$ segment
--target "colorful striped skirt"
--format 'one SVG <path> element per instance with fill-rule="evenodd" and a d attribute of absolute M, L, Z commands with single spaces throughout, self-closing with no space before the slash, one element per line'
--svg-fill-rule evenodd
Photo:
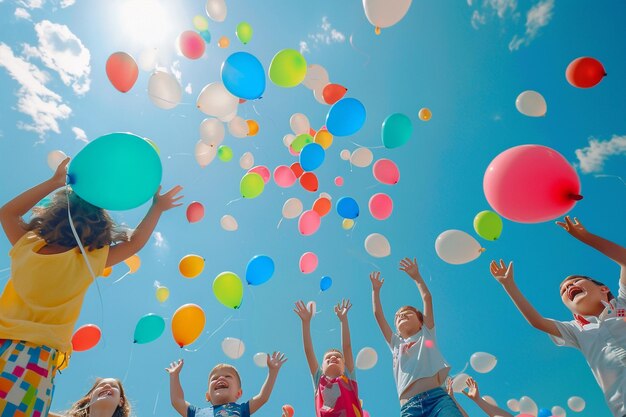
<path fill-rule="evenodd" d="M 54 379 L 57 369 L 57 350 L 48 347 L 34 344 L 28 342 L 0 339 L 0 417 L 46 417 L 48 413 L 54 389 Z"/>

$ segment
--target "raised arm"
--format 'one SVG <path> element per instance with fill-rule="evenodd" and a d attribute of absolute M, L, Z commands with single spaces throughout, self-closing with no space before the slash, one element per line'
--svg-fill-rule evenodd
<path fill-rule="evenodd" d="M 267 359 L 268 375 L 259 393 L 249 401 L 249 406 L 250 414 L 254 413 L 269 400 L 272 391 L 280 368 L 287 359 L 283 353 L 278 352 L 274 352 L 271 356 L 267 354 Z"/>
<path fill-rule="evenodd" d="M 601 237 L 591 233 L 579 222 L 577 218 L 574 218 L 574 222 L 571 221 L 569 216 L 565 216 L 564 222 L 555 222 L 557 224 L 575 238 L 597 250 L 615 262 L 619 264 L 621 268 L 620 275 L 620 282 L 622 285 L 626 285 L 626 248 Z"/>
<path fill-rule="evenodd" d="M 536 310 L 523 295 L 514 281 L 514 273 L 512 260 L 508 266 L 501 259 L 500 262 L 492 261 L 490 265 L 490 271 L 492 275 L 503 287 L 518 309 L 527 321 L 532 326 L 542 331 L 550 334 L 561 338 L 561 334 L 556 324 L 551 320 L 545 318 L 539 314 Z"/>
<path fill-rule="evenodd" d="M 493 417 L 513 417 L 513 415 L 502 409 L 485 401 L 480 395 L 476 381 L 470 376 L 466 381 L 468 388 L 468 392 L 462 391 L 465 395 L 474 401 L 488 416 Z"/>
<path fill-rule="evenodd" d="M 161 186 L 158 190 L 153 199 L 153 203 L 148 212 L 127 241 L 111 246 L 106 262 L 106 266 L 112 266 L 129 258 L 143 248 L 150 238 L 157 224 L 162 213 L 174 207 L 182 205 L 182 203 L 176 203 L 185 196 L 176 196 L 182 190 L 182 186 L 175 186 L 164 194 L 160 194 Z"/>
<path fill-rule="evenodd" d="M 55 172 L 51 178 L 37 185 L 22 193 L 10 201 L 0 208 L 0 221 L 4 231 L 12 246 L 26 233 L 26 228 L 22 217 L 40 201 L 54 191 L 66 184 L 66 171 L 70 158 L 66 158 L 57 168 Z"/>
<path fill-rule="evenodd" d="M 448 377 L 446 381 L 446 389 L 448 394 L 453 401 L 463 417 L 470 417 L 467 413 L 463 408 L 457 401 L 454 394 L 453 386 L 453 382 L 452 378 Z"/>
<path fill-rule="evenodd" d="M 352 306 L 349 299 L 344 299 L 340 304 L 335 305 L 335 312 L 341 323 L 342 345 L 342 350 L 345 366 L 351 374 L 354 370 L 354 359 L 351 344 L 351 340 L 348 319 L 348 312 Z"/>
<path fill-rule="evenodd" d="M 380 298 L 380 291 L 385 279 L 380 277 L 380 272 L 377 271 L 370 274 L 370 279 L 372 286 L 372 302 L 373 312 L 378 325 L 387 343 L 390 344 L 393 333 L 388 323 L 385 319 Z"/>
<path fill-rule="evenodd" d="M 179 375 L 182 369 L 184 363 L 181 358 L 179 361 L 171 363 L 169 367 L 165 368 L 170 377 L 170 397 L 171 403 L 175 410 L 183 417 L 187 417 L 187 410 L 189 406 L 189 403 L 185 401 L 184 394 L 179 378 Z"/>
<path fill-rule="evenodd" d="M 405 258 L 400 261 L 400 269 L 410 276 L 417 286 L 422 299 L 424 312 L 423 310 L 424 325 L 431 330 L 435 325 L 431 294 L 419 271 L 416 259 Z"/>
<path fill-rule="evenodd" d="M 313 311 L 308 309 L 302 300 L 300 300 L 295 304 L 296 308 L 293 311 L 301 318 L 302 324 L 302 333 L 305 355 L 309 366 L 311 375 L 314 377 L 319 367 L 319 365 L 314 352 L 311 335 L 310 326 L 311 319 L 313 315 Z"/>

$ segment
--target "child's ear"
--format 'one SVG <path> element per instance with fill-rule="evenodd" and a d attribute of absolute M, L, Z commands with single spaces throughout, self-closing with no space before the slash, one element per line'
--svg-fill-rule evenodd
<path fill-rule="evenodd" d="M 242 395 L 243 393 L 242 389 L 240 388 L 237 393 L 236 399 L 238 400 Z"/>
<path fill-rule="evenodd" d="M 209 391 L 207 390 L 206 394 L 205 395 L 207 401 L 210 402 L 211 402 L 211 399 Z"/>

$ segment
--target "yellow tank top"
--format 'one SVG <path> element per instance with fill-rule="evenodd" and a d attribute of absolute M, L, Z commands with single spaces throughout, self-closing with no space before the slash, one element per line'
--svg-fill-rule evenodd
<path fill-rule="evenodd" d="M 71 352 L 71 338 L 79 316 L 85 294 L 93 279 L 79 248 L 56 254 L 42 254 L 36 253 L 45 245 L 45 241 L 33 232 L 28 232 L 18 240 L 9 252 L 11 259 L 11 275 L 0 297 L 0 338 L 26 341 L 36 344 L 45 345 L 63 352 Z M 98 276 L 103 272 L 110 247 L 106 246 L 100 249 L 86 252 L 93 271 Z"/>

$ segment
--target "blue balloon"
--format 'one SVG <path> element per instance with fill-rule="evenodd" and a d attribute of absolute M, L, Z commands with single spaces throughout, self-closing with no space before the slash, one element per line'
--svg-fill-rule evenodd
<path fill-rule="evenodd" d="M 552 416 L 552 412 L 550 410 L 543 408 L 542 408 L 538 410 L 538 412 L 537 417 L 550 417 Z"/>
<path fill-rule="evenodd" d="M 326 128 L 333 136 L 348 136 L 353 134 L 360 130 L 366 119 L 366 111 L 364 106 L 359 100 L 352 98 L 345 98 L 336 102 L 330 109 L 326 118 Z"/>
<path fill-rule="evenodd" d="M 204 39 L 207 44 L 211 42 L 211 35 L 209 31 L 207 30 L 205 30 L 200 32 L 201 37 Z"/>
<path fill-rule="evenodd" d="M 246 52 L 236 52 L 228 57 L 221 67 L 221 78 L 224 85 L 229 92 L 235 96 L 241 98 L 248 100 L 253 100 L 261 97 L 265 89 L 266 84 L 264 68 L 258 59 L 254 56 Z"/>
<path fill-rule="evenodd" d="M 320 289 L 321 291 L 325 291 L 331 287 L 332 285 L 332 278 L 329 276 L 324 276 L 321 278 L 320 285 Z"/>
<path fill-rule="evenodd" d="M 301 167 L 304 171 L 312 171 L 316 169 L 321 166 L 324 161 L 325 157 L 325 151 L 323 147 L 317 143 L 309 143 L 303 147 L 299 156 L 299 159 Z"/>
<path fill-rule="evenodd" d="M 336 209 L 338 214 L 342 217 L 348 219 L 353 219 L 359 216 L 359 207 L 357 203 L 353 198 L 349 197 L 341 197 L 336 204 Z"/>
<path fill-rule="evenodd" d="M 268 281 L 273 275 L 275 268 L 273 260 L 269 257 L 265 255 L 256 255 L 248 263 L 246 270 L 246 279 L 249 285 L 259 285 Z"/>

